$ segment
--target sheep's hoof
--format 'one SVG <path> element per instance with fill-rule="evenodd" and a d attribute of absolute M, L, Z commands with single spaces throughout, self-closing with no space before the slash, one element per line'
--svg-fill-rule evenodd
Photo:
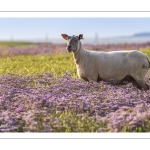
<path fill-rule="evenodd" d="M 92 80 L 89 80 L 89 84 L 93 84 L 97 81 Z"/>
<path fill-rule="evenodd" d="M 150 90 L 150 88 L 146 83 L 143 88 L 145 91 Z"/>

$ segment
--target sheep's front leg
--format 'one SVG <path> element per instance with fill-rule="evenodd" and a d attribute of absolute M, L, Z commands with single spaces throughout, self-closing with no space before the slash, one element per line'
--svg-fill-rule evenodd
<path fill-rule="evenodd" d="M 96 81 L 93 80 L 89 80 L 89 83 L 94 84 Z"/>
<path fill-rule="evenodd" d="M 92 84 L 96 82 L 97 82 L 97 78 L 95 77 L 89 77 L 88 79 L 89 83 L 93 83 Z"/>
<path fill-rule="evenodd" d="M 94 76 L 88 77 L 88 81 L 91 82 L 97 82 L 102 81 L 102 79 L 98 73 L 97 76 Z"/>

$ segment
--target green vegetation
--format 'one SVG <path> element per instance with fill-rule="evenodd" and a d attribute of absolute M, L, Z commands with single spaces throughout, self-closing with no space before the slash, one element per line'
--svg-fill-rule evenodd
<path fill-rule="evenodd" d="M 11 42 L 1 41 L 0 44 L 0 48 L 3 47 L 16 47 L 20 46 L 18 47 L 22 46 L 20 47 L 30 45 L 35 45 L 33 43 L 27 42 L 18 42 L 20 41 L 16 42 Z"/>
<path fill-rule="evenodd" d="M 150 58 L 150 48 L 143 48 L 145 49 L 140 49 L 140 51 L 144 53 Z"/>
<path fill-rule="evenodd" d="M 26 75 L 44 73 L 53 73 L 55 77 L 60 76 L 67 72 L 71 74 L 73 78 L 74 77 L 77 77 L 75 62 L 74 62 L 72 54 L 68 53 L 65 54 L 51 55 L 50 56 L 46 55 L 42 55 L 24 56 L 20 56 L 2 57 L 0 59 L 0 74 L 13 74 Z M 141 49 L 140 51 L 144 53 L 148 56 L 150 57 L 150 49 Z"/>
<path fill-rule="evenodd" d="M 19 56 L 5 57 L 1 57 L 0 62 L 0 74 L 9 74 L 7 73 L 13 74 L 26 75 L 44 73 L 53 73 L 55 77 L 63 75 L 64 73 L 68 72 L 74 77 L 76 77 L 76 67 L 73 58 L 71 54 L 62 54 L 60 55 L 52 55 L 54 56 L 42 55 L 24 56 Z"/>
<path fill-rule="evenodd" d="M 99 120 L 95 117 L 91 117 L 86 113 L 85 113 L 82 115 L 78 115 L 74 112 L 70 111 L 58 112 L 57 111 L 52 115 L 47 114 L 47 116 L 41 115 L 39 115 L 35 117 L 35 121 L 37 121 L 37 126 L 35 131 L 39 131 L 44 130 L 45 120 L 47 120 L 47 125 L 51 127 L 55 132 L 98 132 L 99 129 L 102 129 L 106 127 L 107 123 Z"/>

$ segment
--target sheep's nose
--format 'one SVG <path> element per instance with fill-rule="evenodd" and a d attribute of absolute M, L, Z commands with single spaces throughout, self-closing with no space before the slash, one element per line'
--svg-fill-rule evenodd
<path fill-rule="evenodd" d="M 72 46 L 70 45 L 66 48 L 71 49 Z"/>

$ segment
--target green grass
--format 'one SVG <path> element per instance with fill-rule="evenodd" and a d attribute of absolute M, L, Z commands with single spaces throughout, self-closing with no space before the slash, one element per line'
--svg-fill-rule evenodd
<path fill-rule="evenodd" d="M 15 41 L 13 42 L 9 42 L 3 41 L 5 42 L 1 41 L 0 42 L 0 48 L 3 47 L 1 48 L 6 47 L 18 47 L 19 46 L 20 47 L 30 45 L 34 45 L 34 43 L 26 42 L 21 42 L 17 41 L 19 42 Z"/>
<path fill-rule="evenodd" d="M 53 73 L 55 77 L 60 76 L 67 72 L 71 74 L 74 77 L 76 77 L 76 67 L 73 58 L 71 54 L 60 54 L 58 55 L 49 56 L 47 55 L 43 55 L 25 56 L 21 56 L 5 57 L 1 57 L 0 60 L 0 74 L 13 74 L 26 75 L 44 73 Z"/>
<path fill-rule="evenodd" d="M 63 112 L 57 112 L 52 115 L 54 116 L 47 114 L 47 116 L 40 115 L 36 116 L 35 120 L 38 122 L 37 125 L 37 131 L 43 130 L 44 128 L 43 123 L 44 125 L 44 120 L 45 116 L 48 120 L 54 120 L 56 121 L 51 121 L 47 122 L 55 131 L 56 132 L 98 132 L 98 129 L 102 129 L 106 127 L 107 123 L 99 120 L 95 117 L 89 118 L 91 117 L 87 114 L 89 113 L 84 113 L 84 115 L 80 116 L 81 115 L 76 115 L 76 113 L 71 111 L 65 111 Z"/>
<path fill-rule="evenodd" d="M 68 53 L 65 54 L 51 55 L 50 56 L 46 55 L 42 55 L 24 56 L 18 56 L 4 57 L 0 57 L 0 74 L 11 74 L 28 75 L 32 74 L 49 73 L 53 73 L 55 77 L 60 76 L 67 72 L 71 74 L 73 78 L 74 77 L 77 77 L 76 67 L 73 58 L 72 54 Z M 141 49 L 140 51 L 144 53 L 148 56 L 150 57 L 150 49 Z"/>
<path fill-rule="evenodd" d="M 144 49 L 140 49 L 140 51 L 144 53 L 150 58 L 150 48 L 146 48 Z"/>

